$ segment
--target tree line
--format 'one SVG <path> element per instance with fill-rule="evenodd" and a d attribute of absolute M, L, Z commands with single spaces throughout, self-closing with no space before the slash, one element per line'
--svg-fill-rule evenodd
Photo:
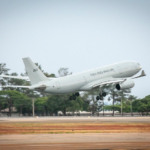
<path fill-rule="evenodd" d="M 130 90 L 118 91 L 120 92 L 113 90 L 115 89 L 111 89 L 109 95 L 103 100 L 96 101 L 96 96 L 99 92 L 95 90 L 93 90 L 89 92 L 85 92 L 75 100 L 70 99 L 71 95 L 73 94 L 55 95 L 51 95 L 46 93 L 33 91 L 31 90 L 18 88 L 14 90 L 13 88 L 2 88 L 0 92 L 0 112 L 5 109 L 8 108 L 9 112 L 8 116 L 11 116 L 12 112 L 12 108 L 15 108 L 20 115 L 27 115 L 31 116 L 33 112 L 33 103 L 34 101 L 35 114 L 39 116 L 43 116 L 58 115 L 58 112 L 61 112 L 63 116 L 64 115 L 68 112 L 70 112 L 72 116 L 76 112 L 82 111 L 86 111 L 91 112 L 92 115 L 96 115 L 98 112 L 106 110 L 112 111 L 112 115 L 114 116 L 116 110 L 117 111 L 123 115 L 123 111 L 127 113 L 131 112 L 132 116 L 134 111 L 142 115 L 149 115 L 150 109 L 150 95 L 142 99 L 137 99 L 137 97 L 132 95 Z M 24 80 L 17 79 L 1 78 L 0 80 L 0 84 L 3 85 L 29 85 L 29 82 L 28 82 Z M 13 75 L 15 76 L 19 74 L 13 73 L 9 74 L 10 69 L 8 69 L 5 63 L 0 63 L 0 74 Z M 71 74 L 71 73 L 68 68 L 60 68 L 58 71 L 59 76 L 65 76 Z M 52 73 L 52 74 L 47 73 L 43 71 L 41 66 L 38 64 L 36 64 L 43 72 L 47 77 L 56 77 L 56 75 Z M 26 73 L 22 73 L 21 76 L 26 76 Z M 110 100 L 111 104 L 107 104 Z"/>

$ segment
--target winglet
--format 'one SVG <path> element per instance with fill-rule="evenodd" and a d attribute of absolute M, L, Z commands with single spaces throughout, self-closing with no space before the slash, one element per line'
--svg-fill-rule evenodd
<path fill-rule="evenodd" d="M 144 70 L 142 70 L 141 74 L 138 76 L 133 78 L 133 79 L 142 77 L 146 76 L 146 74 Z"/>

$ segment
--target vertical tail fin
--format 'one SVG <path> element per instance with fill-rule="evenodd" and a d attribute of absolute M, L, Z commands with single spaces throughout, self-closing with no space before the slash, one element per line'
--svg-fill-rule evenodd
<path fill-rule="evenodd" d="M 30 79 L 32 85 L 37 83 L 41 81 L 47 80 L 48 79 L 42 72 L 32 61 L 28 56 L 27 58 L 23 58 L 24 66 L 25 64 L 26 71 Z"/>

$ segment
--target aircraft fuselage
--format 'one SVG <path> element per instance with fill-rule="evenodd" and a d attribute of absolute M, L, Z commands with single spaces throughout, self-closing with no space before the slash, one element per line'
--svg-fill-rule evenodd
<path fill-rule="evenodd" d="M 79 73 L 66 76 L 58 78 L 54 78 L 54 79 L 48 81 L 44 81 L 42 84 L 46 85 L 45 93 L 46 92 L 48 92 L 52 94 L 58 94 L 71 93 L 79 91 L 87 91 L 92 89 L 91 86 L 93 84 L 105 82 L 107 82 L 111 80 L 126 78 L 131 77 L 136 74 L 141 70 L 141 66 L 136 62 L 121 62 L 119 63 L 118 63 L 102 67 L 86 71 Z"/>

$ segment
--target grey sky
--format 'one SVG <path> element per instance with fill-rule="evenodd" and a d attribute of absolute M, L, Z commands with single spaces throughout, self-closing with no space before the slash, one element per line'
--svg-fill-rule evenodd
<path fill-rule="evenodd" d="M 12 72 L 17 72 L 19 73 L 24 72 L 24 66 L 22 62 L 22 57 L 26 57 L 28 56 L 32 58 L 34 62 L 38 62 L 46 72 L 57 74 L 58 69 L 61 67 L 68 67 L 71 72 L 77 72 L 125 60 L 134 60 L 140 63 L 147 74 L 147 77 L 135 80 L 136 86 L 132 89 L 133 93 L 139 97 L 143 97 L 150 94 L 150 76 L 149 78 L 150 70 L 150 0 L 73 0 L 52 0 L 0 0 L 0 62 L 5 62 Z"/>

